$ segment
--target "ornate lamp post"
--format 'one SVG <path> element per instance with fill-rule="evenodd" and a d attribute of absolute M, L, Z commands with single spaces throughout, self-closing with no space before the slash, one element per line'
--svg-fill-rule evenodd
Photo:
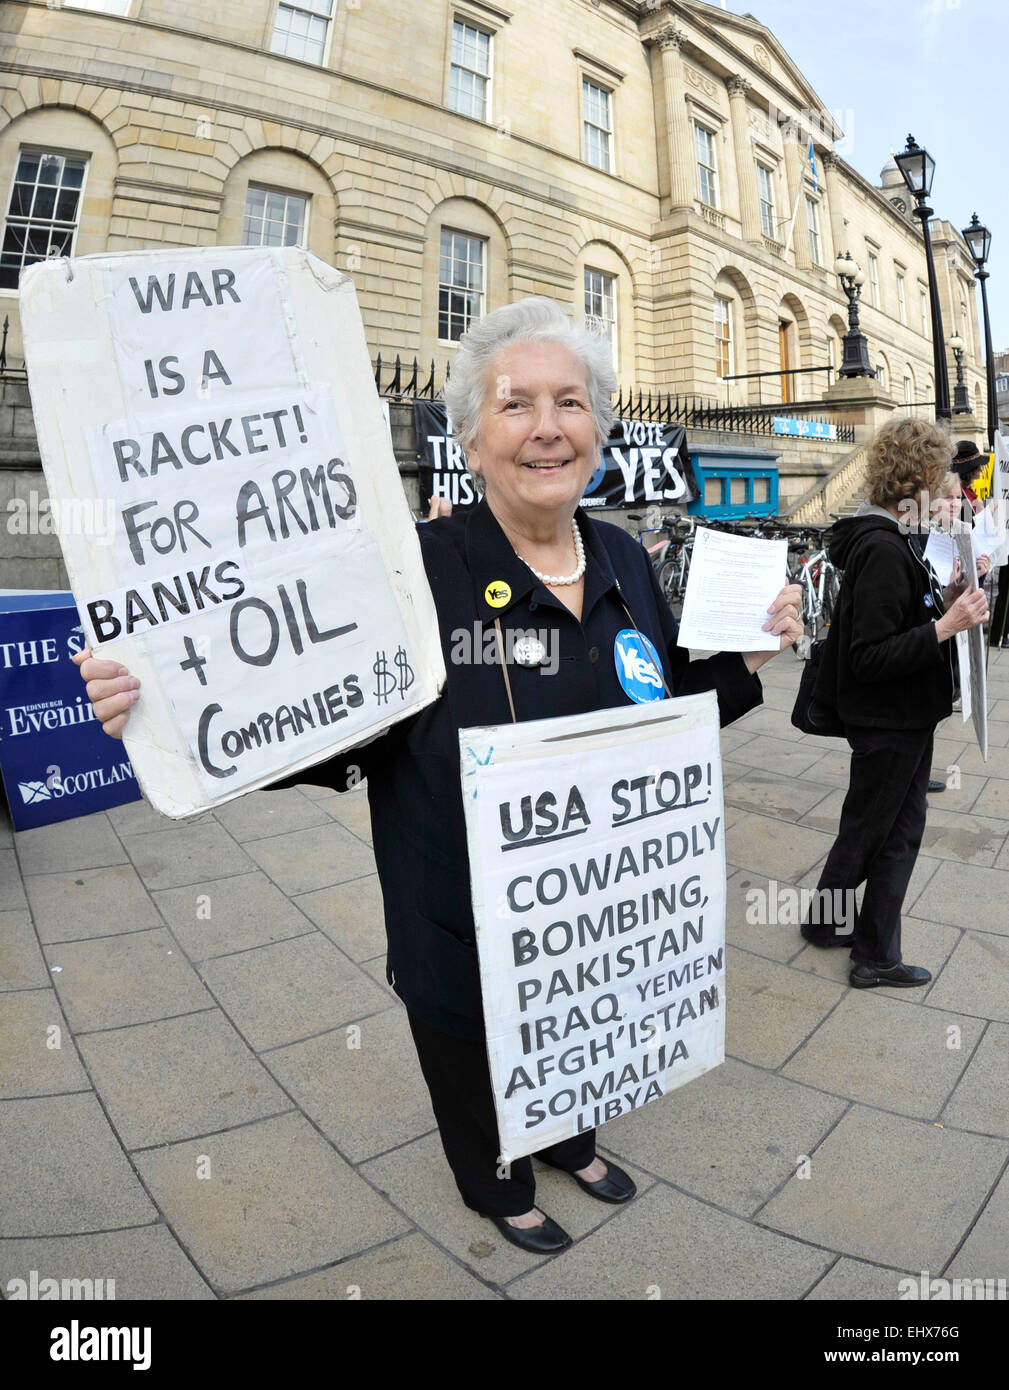
<path fill-rule="evenodd" d="M 936 163 L 927 152 L 915 143 L 913 136 L 909 135 L 906 150 L 893 157 L 915 202 L 915 215 L 921 220 L 926 260 L 931 316 L 935 385 L 935 411 L 937 420 L 949 420 L 951 415 L 947 364 L 933 254 L 928 223 L 933 211 L 926 202 L 930 192 Z"/>
<path fill-rule="evenodd" d="M 834 269 L 840 280 L 848 302 L 848 330 L 843 339 L 843 360 L 839 375 L 843 377 L 875 377 L 876 373 L 869 361 L 867 341 L 860 329 L 858 306 L 865 274 L 847 251 L 836 259 Z"/>
<path fill-rule="evenodd" d="M 958 332 L 950 340 L 950 346 L 953 351 L 956 365 L 957 379 L 953 394 L 953 414 L 964 413 L 970 413 L 971 408 L 963 372 L 963 363 L 965 342 Z"/>
<path fill-rule="evenodd" d="M 995 378 L 991 334 L 986 289 L 987 272 L 984 267 L 990 250 L 991 234 L 985 226 L 980 223 L 975 211 L 970 225 L 962 234 L 968 246 L 976 267 L 975 274 L 981 286 L 985 340 L 986 364 L 987 424 L 989 449 L 994 449 L 994 436 L 998 427 Z"/>

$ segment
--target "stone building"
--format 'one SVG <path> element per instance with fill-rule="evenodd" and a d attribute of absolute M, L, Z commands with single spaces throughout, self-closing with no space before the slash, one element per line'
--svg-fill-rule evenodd
<path fill-rule="evenodd" d="M 249 242 L 303 245 L 355 279 L 372 355 L 447 362 L 469 317 L 526 294 L 544 293 L 607 326 L 621 383 L 739 405 L 787 401 L 856 424 L 858 440 L 896 408 L 929 413 L 934 387 L 922 238 L 891 163 L 873 186 L 845 158 L 855 117 L 829 114 L 775 36 L 754 19 L 691 0 L 413 0 L 408 13 L 384 0 L 221 0 L 211 9 L 183 0 L 11 0 L 0 7 L 0 188 L 5 218 L 0 280 L 0 317 L 9 317 L 8 367 L 21 364 L 16 284 L 22 263 L 42 255 Z M 969 397 L 983 420 L 984 371 L 968 253 L 953 224 L 936 220 L 933 228 L 945 337 L 964 336 Z M 24 388 L 7 376 L 0 429 L 0 499 L 40 485 Z M 848 307 L 832 263 L 845 250 L 863 267 L 862 323 L 878 378 L 836 383 Z M 842 466 L 852 447 L 806 440 L 782 453 L 781 497 L 795 502 Z M 884 155 L 903 133 L 858 131 Z M 972 416 L 958 421 L 959 433 L 977 432 Z M 0 582 L 11 581 L 10 546 Z"/>

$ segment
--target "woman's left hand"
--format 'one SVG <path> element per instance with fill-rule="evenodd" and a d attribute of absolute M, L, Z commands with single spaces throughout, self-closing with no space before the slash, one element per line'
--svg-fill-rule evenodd
<path fill-rule="evenodd" d="M 984 554 L 977 557 L 977 568 L 979 580 L 983 580 L 990 570 L 991 564 L 990 556 Z"/>
<path fill-rule="evenodd" d="M 787 584 L 779 593 L 768 610 L 769 616 L 763 627 L 764 631 L 780 636 L 779 652 L 791 646 L 803 635 L 803 624 L 801 620 L 802 594 L 799 584 Z M 748 670 L 752 673 L 778 653 L 774 651 L 744 652 L 743 657 Z"/>

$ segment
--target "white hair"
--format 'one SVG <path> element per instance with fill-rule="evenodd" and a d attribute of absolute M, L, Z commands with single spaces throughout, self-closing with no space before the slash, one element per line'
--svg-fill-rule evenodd
<path fill-rule="evenodd" d="M 531 296 L 495 310 L 481 319 L 474 320 L 460 341 L 458 353 L 443 395 L 459 443 L 464 450 L 470 448 L 479 433 L 483 403 L 487 388 L 487 367 L 499 351 L 516 343 L 549 341 L 563 344 L 585 367 L 590 406 L 597 433 L 605 440 L 613 420 L 612 394 L 618 389 L 609 343 L 600 333 L 571 321 L 557 302 L 544 296 Z"/>

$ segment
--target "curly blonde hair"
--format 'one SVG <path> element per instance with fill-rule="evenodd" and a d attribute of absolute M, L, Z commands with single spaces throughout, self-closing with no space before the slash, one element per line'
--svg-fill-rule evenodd
<path fill-rule="evenodd" d="M 909 418 L 891 419 L 880 429 L 869 443 L 867 452 L 868 462 L 866 479 L 869 501 L 880 507 L 918 496 L 923 491 L 933 496 L 941 495 L 950 465 L 951 451 L 948 429 L 936 423 Z"/>

